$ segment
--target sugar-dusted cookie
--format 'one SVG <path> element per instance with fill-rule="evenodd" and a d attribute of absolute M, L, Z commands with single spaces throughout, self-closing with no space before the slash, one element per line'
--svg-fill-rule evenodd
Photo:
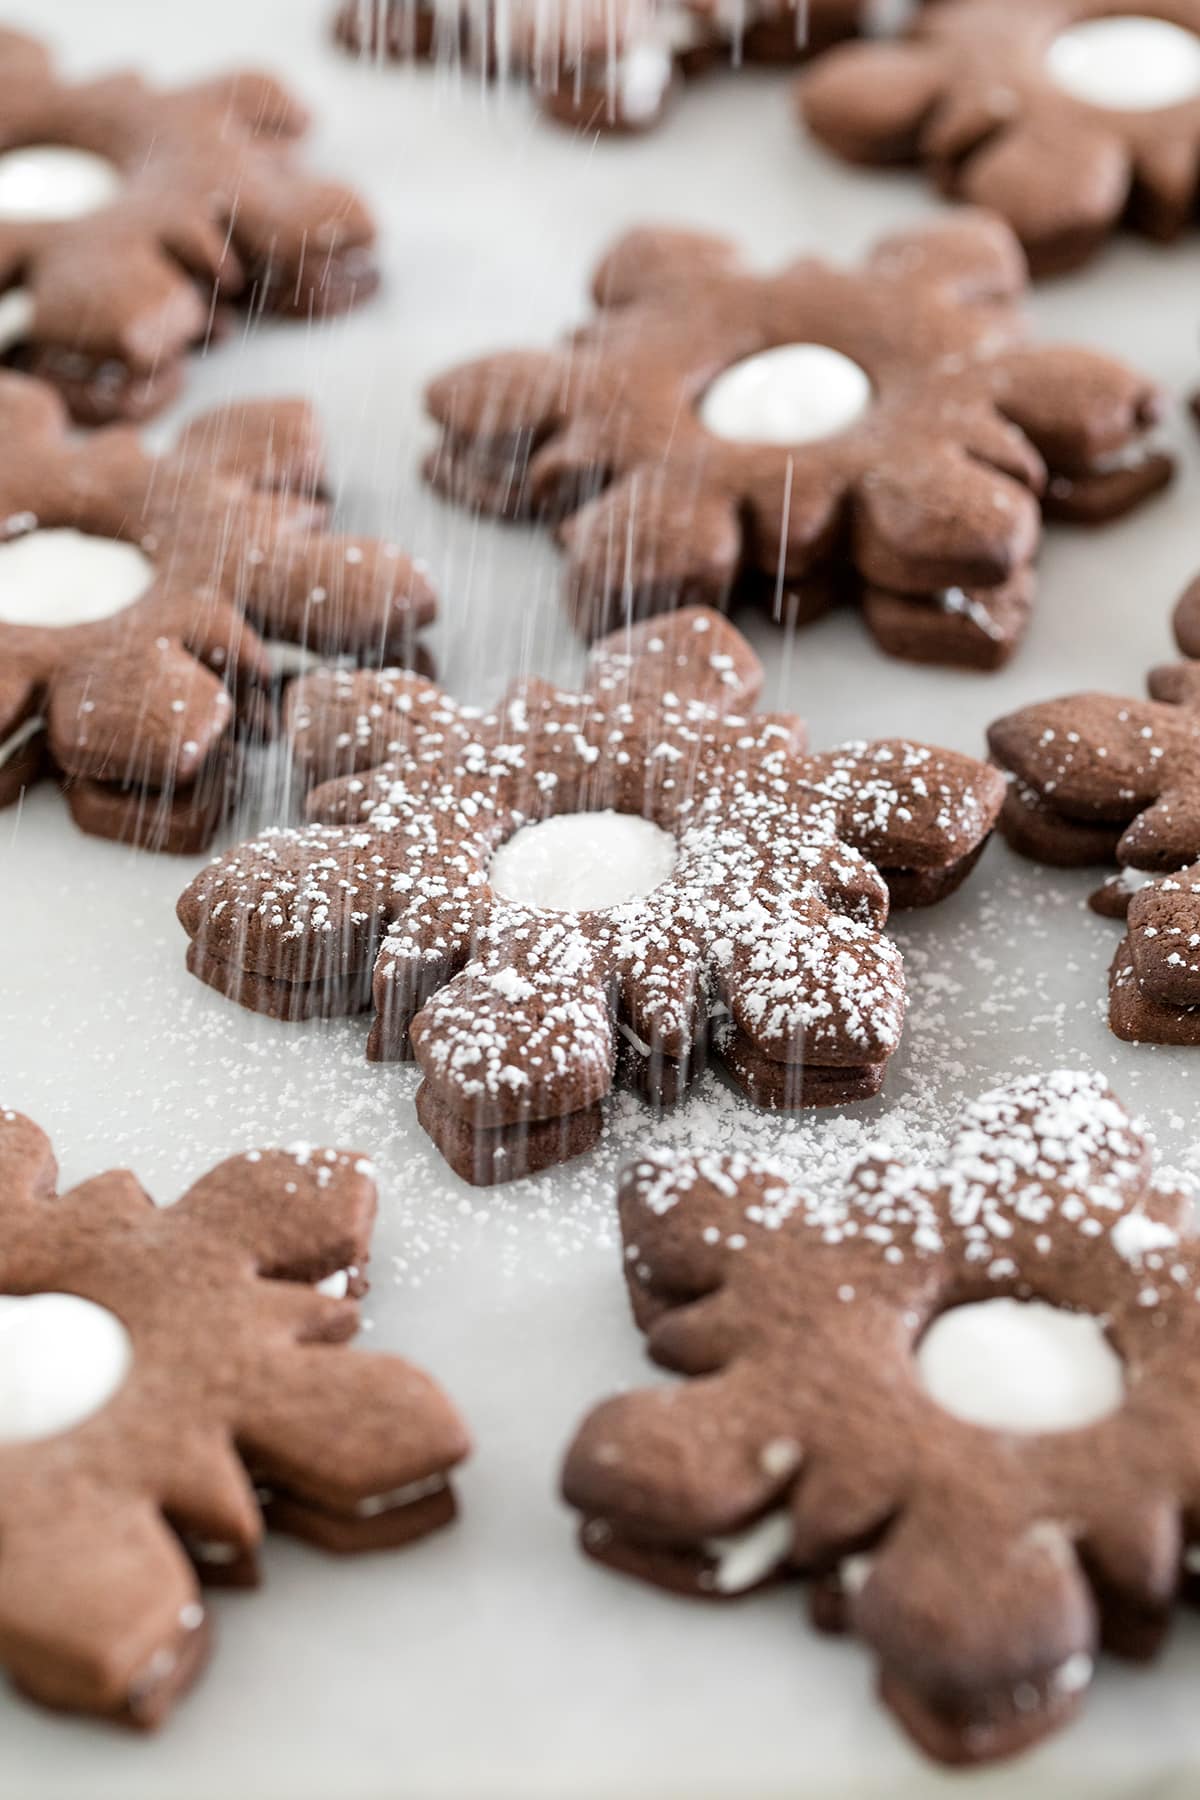
<path fill-rule="evenodd" d="M 85 830 L 173 852 L 203 850 L 235 796 L 237 719 L 262 726 L 269 690 L 315 655 L 414 658 L 417 629 L 433 615 L 435 597 L 420 567 L 389 543 L 328 533 L 323 447 L 314 416 L 302 400 L 260 401 L 224 407 L 195 418 L 163 456 L 151 457 L 126 427 L 73 438 L 60 399 L 47 384 L 0 372 L 0 806 L 12 803 L 43 772 L 61 777 L 75 821 Z"/>
<path fill-rule="evenodd" d="M 806 122 L 823 144 L 857 163 L 924 163 L 946 193 L 993 209 L 1009 220 L 1025 247 L 1035 273 L 1057 273 L 1083 264 L 1122 223 L 1164 240 L 1177 236 L 1195 217 L 1200 190 L 1200 0 L 1172 0 L 1137 11 L 1096 0 L 949 0 L 920 10 L 904 40 L 842 47 L 800 78 L 797 99 Z"/>
<path fill-rule="evenodd" d="M 682 232 L 636 230 L 613 247 L 595 276 L 599 316 L 560 350 L 489 355 L 440 375 L 428 388 L 427 405 L 442 434 L 426 471 L 436 487 L 462 503 L 504 516 L 556 519 L 567 553 L 566 598 L 579 627 L 588 635 L 689 602 L 760 596 L 788 621 L 807 621 L 844 596 L 860 601 L 873 636 L 891 655 L 992 669 L 1010 657 L 1028 621 L 1043 511 L 1078 519 L 1107 519 L 1141 501 L 1169 478 L 1171 460 L 1145 447 L 1163 399 L 1151 382 L 1111 357 L 1072 346 L 1030 345 L 1020 307 L 1026 268 L 1015 238 L 1000 220 L 968 212 L 881 242 L 861 269 L 846 271 L 808 257 L 771 276 L 749 271 L 726 240 Z"/>
<path fill-rule="evenodd" d="M 511 6 L 476 0 L 442 6 L 435 0 L 343 0 L 333 19 L 334 36 L 350 51 L 369 58 L 461 60 L 491 74 L 528 76 L 542 110 L 558 122 L 588 132 L 639 132 L 658 124 L 682 82 L 716 69 L 752 64 L 784 64 L 802 61 L 863 30 L 869 8 L 860 0 L 738 0 L 732 7 L 723 0 L 555 0 L 549 5 L 527 0 Z"/>
<path fill-rule="evenodd" d="M 307 828 L 267 834 L 214 860 L 179 901 L 193 973 L 247 1007 L 289 1019 L 376 1006 L 369 1055 L 419 1062 L 418 1117 L 458 1174 L 481 1185 L 528 1173 L 591 1147 L 602 1129 L 601 1103 L 619 1076 L 659 1105 L 675 1101 L 713 1052 L 752 1100 L 773 1109 L 840 1102 L 874 1094 L 898 1040 L 906 1006 L 901 955 L 884 931 L 890 902 L 928 905 L 952 891 L 975 863 L 1001 806 L 1003 778 L 975 759 L 900 739 L 807 754 L 799 719 L 749 712 L 762 674 L 746 641 L 711 609 L 688 608 L 597 647 L 585 693 L 563 692 L 532 678 L 511 688 L 494 712 L 479 714 L 411 675 L 315 673 L 290 694 L 291 726 L 305 776 L 340 766 L 341 777 L 311 795 Z"/>
<path fill-rule="evenodd" d="M 263 1521 L 329 1549 L 344 1552 L 399 1546 L 450 1521 L 455 1510 L 449 1474 L 468 1449 L 464 1428 L 449 1401 L 425 1374 L 398 1357 L 339 1348 L 355 1332 L 376 1205 L 371 1165 L 352 1152 L 327 1149 L 251 1151 L 218 1165 L 172 1206 L 158 1209 L 127 1171 L 109 1172 L 59 1195 L 51 1144 L 29 1118 L 0 1110 L 0 1663 L 25 1694 L 54 1708 L 105 1715 L 145 1728 L 158 1724 L 204 1664 L 210 1634 L 196 1576 L 253 1581 Z"/>
<path fill-rule="evenodd" d="M 1020 1079 L 969 1106 L 943 1169 L 914 1168 L 882 1151 L 854 1168 L 841 1195 L 814 1201 L 753 1155 L 647 1154 L 627 1173 L 619 1199 L 627 1281 L 651 1356 L 687 1379 L 612 1398 L 585 1420 L 565 1461 L 565 1495 L 583 1516 L 582 1543 L 599 1560 L 667 1587 L 722 1599 L 788 1574 L 811 1576 L 817 1622 L 860 1636 L 879 1660 L 881 1698 L 926 1752 L 945 1762 L 982 1762 L 1023 1749 L 1071 1717 L 1089 1686 L 1099 1647 L 1143 1659 L 1159 1646 L 1200 1526 L 1196 1412 L 1200 1391 L 1200 1254 L 1181 1229 L 1188 1202 L 1154 1183 L 1145 1144 L 1099 1076 L 1064 1073 Z"/>
<path fill-rule="evenodd" d="M 172 399 L 181 386 L 187 352 L 208 342 L 226 301 L 309 321 L 354 305 L 377 287 L 371 218 L 359 197 L 344 185 L 312 176 L 294 149 L 308 122 L 299 100 L 264 73 L 244 71 L 172 90 L 155 89 L 131 72 L 70 84 L 56 73 L 48 51 L 31 37 L 0 29 L 0 352 L 57 384 L 77 418 L 87 423 L 144 418 Z"/>

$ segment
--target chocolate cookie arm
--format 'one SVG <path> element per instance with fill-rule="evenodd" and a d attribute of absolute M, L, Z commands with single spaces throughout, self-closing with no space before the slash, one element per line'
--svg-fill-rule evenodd
<path fill-rule="evenodd" d="M 192 1567 L 153 1503 L 136 1493 L 62 1492 L 39 1516 L 6 1528 L 0 1563 L 0 1646 L 16 1683 L 33 1698 L 52 1708 L 111 1715 L 142 1727 L 157 1723 L 181 1685 L 187 1684 L 204 1652 L 203 1612 Z"/>
<path fill-rule="evenodd" d="M 736 1529 L 762 1511 L 780 1491 L 780 1477 L 765 1449 L 763 1411 L 738 1404 L 751 1396 L 744 1369 L 736 1366 L 681 1387 L 660 1387 L 618 1397 L 600 1405 L 586 1418 L 567 1456 L 562 1481 L 564 1497 L 588 1519 L 620 1524 L 636 1520 L 638 1538 L 682 1541 L 713 1536 Z M 789 1473 L 794 1474 L 799 1460 L 792 1440 Z M 597 1554 L 605 1556 L 605 1540 L 597 1533 Z M 584 1544 L 590 1547 L 590 1533 L 585 1525 Z"/>
<path fill-rule="evenodd" d="M 25 1218 L 44 1202 L 53 1199 L 57 1182 L 57 1164 L 49 1138 L 29 1118 L 0 1106 L 0 1217 L 5 1223 L 10 1234 L 19 1231 Z"/>
<path fill-rule="evenodd" d="M 918 156 L 924 130 L 945 89 L 944 59 L 936 48 L 918 42 L 854 46 L 852 53 L 834 48 L 796 82 L 796 101 L 802 118 L 820 141 L 849 161 L 870 163 L 912 163 Z"/>
<path fill-rule="evenodd" d="M 442 432 L 441 442 L 426 460 L 426 475 L 433 485 L 450 497 L 504 517 L 523 517 L 533 504 L 525 480 L 531 455 L 567 424 L 566 408 L 574 374 L 570 356 L 556 352 L 512 351 L 461 364 L 428 384 L 425 396 L 427 410 Z"/>
<path fill-rule="evenodd" d="M 1040 1729 L 1073 1711 L 1079 1691 L 1060 1672 L 1090 1669 L 1098 1644 L 1098 1624 L 1092 1595 L 1066 1534 L 1050 1526 L 1021 1538 L 999 1507 L 993 1512 L 982 1495 L 976 1532 L 946 1531 L 948 1521 L 935 1503 L 924 1516 L 920 1506 L 909 1505 L 874 1555 L 864 1582 L 847 1607 L 853 1630 L 876 1650 L 883 1696 L 924 1749 L 937 1757 L 956 1715 L 971 1716 L 981 1692 L 992 1697 L 996 1738 L 1020 1711 L 1011 1696 L 1028 1691 L 1045 1713 Z M 974 1754 L 986 1753 L 989 1733 L 981 1724 Z"/>
<path fill-rule="evenodd" d="M 286 529 L 260 546 L 260 555 L 245 567 L 245 609 L 264 635 L 311 647 L 321 654 L 371 655 L 383 661 L 412 658 L 416 631 L 434 617 L 437 602 L 426 574 L 398 546 L 377 540 L 340 537 L 318 532 L 299 534 Z"/>
<path fill-rule="evenodd" d="M 4 27 L 0 32 L 0 91 L 3 95 L 6 112 L 30 101 L 30 93 L 50 85 L 52 77 L 52 62 L 48 49 L 37 40 L 20 32 Z"/>
<path fill-rule="evenodd" d="M 47 707 L 49 742 L 55 761 L 67 774 L 146 790 L 189 785 L 228 729 L 234 708 L 225 685 L 180 644 L 166 639 L 155 642 L 135 641 L 110 653 L 61 667 L 49 684 Z"/>
<path fill-rule="evenodd" d="M 990 212 L 959 206 L 948 216 L 907 228 L 879 239 L 870 252 L 867 265 L 886 279 L 921 283 L 937 282 L 948 295 L 965 304 L 982 306 L 1019 300 L 1028 288 L 1028 269 L 1019 245 L 1003 221 Z"/>
<path fill-rule="evenodd" d="M 388 1496 L 433 1476 L 444 1477 L 469 1451 L 469 1439 L 450 1401 L 427 1375 L 395 1355 L 349 1355 L 334 1348 L 296 1346 L 267 1352 L 239 1398 L 235 1431 L 249 1465 L 261 1481 L 294 1499 L 313 1502 L 333 1512 L 353 1514 L 359 1503 Z"/>
<path fill-rule="evenodd" d="M 272 75 L 266 71 L 242 69 L 193 84 L 181 92 L 184 103 L 195 103 L 205 115 L 215 107 L 234 115 L 254 136 L 269 139 L 296 139 L 303 136 L 311 123 L 308 108 Z"/>
<path fill-rule="evenodd" d="M 1052 273 L 1066 254 L 1065 268 L 1078 261 L 1081 246 L 1094 247 L 1116 226 L 1127 204 L 1133 174 L 1129 153 L 1117 137 L 1074 117 L 1041 117 L 997 133 L 969 159 L 958 179 L 958 192 L 973 203 L 993 209 L 1010 220 L 1026 248 L 1034 271 Z M 1057 172 L 1052 184 L 1044 178 L 1048 167 Z"/>
<path fill-rule="evenodd" d="M 28 269 L 27 283 L 34 301 L 33 331 L 37 340 L 69 345 L 92 360 L 108 355 L 138 373 L 153 371 L 159 361 L 170 364 L 205 333 L 209 310 L 186 271 L 157 241 L 149 241 L 133 231 L 123 231 L 100 213 L 93 223 L 83 219 L 70 238 L 46 243 Z"/>
<path fill-rule="evenodd" d="M 806 758 L 814 787 L 837 805 L 838 832 L 876 866 L 884 871 L 948 869 L 979 850 L 997 823 L 1006 796 L 1002 774 L 964 755 L 900 739 L 847 745 Z"/>
<path fill-rule="evenodd" d="M 268 493 L 279 490 L 313 496 L 323 493 L 328 479 L 326 445 L 315 411 L 306 399 L 283 397 L 220 406 L 192 416 L 169 452 L 174 463 L 213 467 L 246 480 L 255 488 Z"/>
<path fill-rule="evenodd" d="M 930 446 L 928 455 L 904 467 L 897 463 L 861 479 L 855 492 L 853 524 L 856 560 L 867 580 L 904 591 L 925 592 L 950 586 L 992 585 L 1006 581 L 1032 557 L 1041 535 L 1038 502 L 1026 487 L 993 469 L 986 468 L 958 448 Z"/>
<path fill-rule="evenodd" d="M 1200 658 L 1200 577 L 1188 584 L 1176 603 L 1172 616 L 1172 625 L 1177 645 L 1186 657 Z"/>
<path fill-rule="evenodd" d="M 229 1159 L 201 1177 L 175 1205 L 181 1217 L 195 1217 L 250 1253 L 260 1276 L 312 1284 L 351 1266 L 361 1270 L 366 1264 L 376 1211 L 376 1192 L 372 1166 L 365 1158 L 315 1147 L 299 1155 L 263 1149 Z"/>
<path fill-rule="evenodd" d="M 549 940 L 543 956 L 529 955 L 517 966 L 512 953 L 499 947 L 484 961 L 474 961 L 429 999 L 411 1025 L 414 1054 L 432 1094 L 457 1115 L 491 1126 L 537 1121 L 593 1105 L 611 1089 L 615 1045 L 608 996 L 609 972 L 598 955 L 587 961 L 579 945 L 566 946 L 566 956 Z"/>
<path fill-rule="evenodd" d="M 185 889 L 176 909 L 198 955 L 233 971 L 288 984 L 304 984 L 328 995 L 331 1005 L 347 977 L 369 973 L 392 906 L 390 864 L 356 832 L 315 825 L 301 831 L 268 833 L 217 858 Z"/>
<path fill-rule="evenodd" d="M 698 477 L 646 469 L 634 472 L 583 507 L 563 525 L 560 535 L 569 556 L 565 579 L 567 606 L 578 629 L 589 638 L 609 633 L 621 623 L 691 605 L 725 606 L 741 558 L 742 528 L 733 499 L 717 490 L 706 491 Z"/>
<path fill-rule="evenodd" d="M 289 159 L 279 158 L 274 164 L 264 155 L 242 170 L 230 218 L 231 238 L 252 287 L 269 310 L 301 317 L 325 316 L 347 310 L 376 290 L 380 279 L 369 254 L 375 238 L 375 223 L 365 203 L 350 187 L 306 174 Z"/>
<path fill-rule="evenodd" d="M 627 232 L 611 246 L 594 270 L 591 285 L 594 300 L 603 308 L 618 308 L 679 288 L 690 289 L 695 283 L 735 271 L 742 262 L 735 243 L 718 235 L 656 227 L 640 227 Z"/>
<path fill-rule="evenodd" d="M 1164 397 L 1156 385 L 1116 358 L 1075 346 L 1035 345 L 1016 347 L 1002 353 L 991 367 L 989 385 L 998 408 L 1026 434 L 1054 472 L 1092 473 L 1098 461 L 1121 451 L 1163 416 Z"/>

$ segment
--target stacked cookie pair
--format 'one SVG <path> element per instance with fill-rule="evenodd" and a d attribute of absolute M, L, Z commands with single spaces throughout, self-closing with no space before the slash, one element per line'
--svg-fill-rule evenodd
<path fill-rule="evenodd" d="M 899 1038 L 906 1005 L 901 956 L 884 931 L 890 904 L 927 905 L 949 896 L 977 862 L 1000 809 L 1005 785 L 998 774 L 970 757 L 899 739 L 812 753 L 796 716 L 750 713 L 763 673 L 747 642 L 711 608 L 685 608 L 598 644 L 581 694 L 527 678 L 482 714 L 404 672 L 313 673 L 288 695 L 290 732 L 305 781 L 340 764 L 343 774 L 310 794 L 306 828 L 272 832 L 219 856 L 179 901 L 193 973 L 249 1008 L 293 1020 L 375 1006 L 368 1055 L 420 1064 L 417 1116 L 458 1174 L 482 1185 L 528 1174 L 592 1147 L 602 1128 L 602 1103 L 619 1075 L 658 1107 L 676 1102 L 713 1056 L 755 1104 L 775 1109 L 838 1103 L 874 1095 Z"/>
<path fill-rule="evenodd" d="M 1043 515 L 1096 524 L 1118 517 L 1164 486 L 1173 466 L 1150 436 L 1165 402 L 1154 384 L 1115 358 L 1077 347 L 1031 345 L 1022 308 L 1027 266 L 1013 233 L 995 217 L 969 212 L 883 241 L 856 272 L 805 257 L 774 276 L 749 272 L 727 241 L 685 232 L 635 232 L 614 247 L 594 275 L 599 316 L 558 351 L 490 355 L 436 378 L 427 405 L 442 435 L 427 472 L 446 495 L 490 514 L 551 521 L 567 553 L 566 606 L 587 636 L 697 599 L 719 607 L 756 598 L 789 624 L 805 624 L 841 601 L 857 603 L 876 642 L 889 654 L 924 662 L 994 670 L 1010 658 L 1029 624 Z"/>

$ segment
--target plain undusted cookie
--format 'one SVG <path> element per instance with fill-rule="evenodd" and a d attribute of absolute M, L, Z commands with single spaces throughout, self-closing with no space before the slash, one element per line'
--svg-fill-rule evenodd
<path fill-rule="evenodd" d="M 192 852 L 206 847 L 237 793 L 236 725 L 259 732 L 270 728 L 269 694 L 279 680 L 322 655 L 414 660 L 417 631 L 435 612 L 434 594 L 421 568 L 391 543 L 328 533 L 323 444 L 311 409 L 301 400 L 258 401 L 224 407 L 193 419 L 166 454 L 152 458 L 126 427 L 72 437 L 61 401 L 49 385 L 0 372 L 0 806 L 14 803 L 41 774 L 58 774 L 77 823 L 87 831 L 167 851 Z"/>
<path fill-rule="evenodd" d="M 208 1654 L 209 1628 L 196 1577 L 253 1584 L 263 1521 L 334 1551 L 396 1547 L 449 1522 L 455 1509 L 448 1473 L 467 1453 L 468 1439 L 451 1404 L 429 1378 L 399 1357 L 338 1348 L 354 1331 L 376 1207 L 372 1165 L 353 1153 L 328 1149 L 251 1151 L 220 1164 L 170 1207 L 157 1208 L 128 1171 L 109 1172 L 59 1195 L 51 1144 L 29 1118 L 0 1110 L 0 1660 L 23 1692 L 52 1708 L 103 1715 L 144 1728 L 158 1724 L 194 1678 Z"/>
<path fill-rule="evenodd" d="M 1003 801 L 1003 778 L 975 759 L 899 739 L 806 754 L 803 725 L 793 715 L 749 714 L 762 674 L 747 642 L 712 610 L 694 607 L 598 645 L 585 693 L 563 692 L 533 678 L 511 688 L 495 712 L 481 715 L 413 676 L 321 673 L 298 682 L 289 699 L 297 756 L 323 767 L 340 754 L 345 773 L 311 795 L 306 829 L 270 833 L 218 857 L 180 899 L 192 972 L 246 1007 L 291 1019 L 376 1006 L 370 1056 L 419 1062 L 418 1116 L 458 1174 L 481 1185 L 529 1173 L 592 1146 L 602 1126 L 601 1103 L 618 1077 L 661 1106 L 675 1101 L 713 1053 L 752 1100 L 772 1109 L 841 1102 L 874 1094 L 899 1037 L 906 1002 L 900 953 L 884 932 L 890 902 L 927 905 L 952 892 L 977 860 Z M 574 885 L 590 861 L 595 885 Z"/>
<path fill-rule="evenodd" d="M 949 0 L 921 10 L 902 41 L 846 46 L 800 78 L 797 102 L 810 129 L 828 147 L 852 161 L 876 164 L 923 163 L 945 193 L 993 209 L 1011 221 L 1038 275 L 1080 266 L 1123 223 L 1163 240 L 1176 237 L 1195 217 L 1200 188 L 1200 0 L 1179 0 L 1141 14 L 1092 0 Z"/>
<path fill-rule="evenodd" d="M 660 122 L 683 80 L 748 63 L 788 64 L 803 61 L 863 29 L 866 10 L 861 0 L 810 0 L 799 8 L 790 0 L 748 0 L 731 8 L 717 0 L 562 0 L 550 7 L 536 3 L 498 8 L 483 0 L 446 8 L 425 0 L 345 0 L 334 16 L 334 36 L 350 51 L 369 58 L 459 60 L 498 76 L 516 74 L 530 78 L 541 110 L 560 123 L 590 133 L 645 131 Z"/>
<path fill-rule="evenodd" d="M 308 119 L 299 102 L 269 75 L 246 70 L 174 90 L 154 89 L 132 72 L 71 84 L 55 73 L 48 51 L 33 38 L 0 29 L 0 104 L 5 147 L 0 154 L 0 352 L 57 384 L 76 418 L 87 423 L 144 418 L 177 396 L 188 352 L 209 342 L 228 302 L 310 321 L 355 305 L 379 285 L 372 250 L 375 229 L 365 205 L 350 188 L 308 174 L 294 152 Z"/>
<path fill-rule="evenodd" d="M 565 1497 L 583 1516 L 583 1546 L 599 1560 L 669 1588 L 721 1599 L 796 1572 L 811 1577 L 816 1623 L 860 1636 L 878 1659 L 882 1700 L 929 1755 L 946 1762 L 982 1762 L 1021 1750 L 1070 1718 L 1089 1686 L 1099 1646 L 1140 1659 L 1156 1651 L 1181 1590 L 1200 1511 L 1196 1416 L 1200 1395 L 1200 1257 L 1181 1231 L 1187 1200 L 1154 1184 L 1146 1146 L 1099 1076 L 1061 1073 L 1024 1079 L 969 1106 L 943 1169 L 914 1168 L 882 1151 L 854 1168 L 840 1197 L 814 1201 L 753 1155 L 648 1154 L 627 1173 L 619 1199 L 627 1281 L 652 1358 L 687 1378 L 609 1400 L 586 1419 L 565 1461 Z"/>
<path fill-rule="evenodd" d="M 431 383 L 426 402 L 442 436 L 426 467 L 432 483 L 459 502 L 497 515 L 555 520 L 567 552 L 566 599 L 574 620 L 588 636 L 681 604 L 758 597 L 789 622 L 806 622 L 842 598 L 857 600 L 880 647 L 908 659 L 994 669 L 1010 657 L 1028 622 L 1042 514 L 1103 521 L 1140 502 L 1169 479 L 1171 460 L 1145 447 L 1164 398 L 1150 381 L 1111 357 L 1077 347 L 1029 345 L 1020 303 L 1027 283 L 1023 256 L 1008 226 L 981 213 L 967 213 L 881 242 L 862 268 L 848 272 L 807 257 L 772 276 L 749 272 L 726 240 L 682 232 L 638 230 L 616 243 L 595 274 L 599 316 L 558 351 L 494 354 L 450 370 Z"/>

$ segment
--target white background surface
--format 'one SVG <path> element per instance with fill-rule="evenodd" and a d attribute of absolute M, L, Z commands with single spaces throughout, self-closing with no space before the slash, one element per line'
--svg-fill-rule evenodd
<path fill-rule="evenodd" d="M 215 1598 L 219 1640 L 212 1670 L 154 1742 L 40 1714 L 0 1691 L 0 1796 L 5 1800 L 390 1800 L 444 1796 L 692 1800 L 873 1800 L 949 1792 L 955 1781 L 920 1761 L 872 1699 L 864 1651 L 811 1634 L 798 1587 L 725 1608 L 693 1606 L 586 1565 L 554 1491 L 560 1455 L 583 1409 L 618 1386 L 650 1378 L 625 1306 L 611 1234 L 612 1170 L 654 1127 L 625 1099 L 598 1156 L 534 1182 L 474 1195 L 448 1175 L 414 1124 L 412 1072 L 363 1063 L 364 1021 L 295 1030 L 245 1016 L 188 979 L 172 904 L 196 864 L 143 857 L 78 836 L 49 788 L 0 818 L 0 1092 L 54 1135 L 67 1182 L 125 1163 L 165 1202 L 219 1157 L 258 1141 L 349 1142 L 375 1154 L 384 1175 L 368 1341 L 408 1351 L 435 1371 L 462 1405 L 478 1438 L 457 1529 L 399 1556 L 338 1563 L 284 1542 L 268 1549 L 264 1593 Z M 174 80 L 242 61 L 274 67 L 319 110 L 313 158 L 364 186 L 379 215 L 387 286 L 372 306 L 318 333 L 275 326 L 195 367 L 181 415 L 236 393 L 310 391 L 326 411 L 347 522 L 393 535 L 432 561 L 445 603 L 435 640 L 448 686 L 482 700 L 522 665 L 567 679 L 583 660 L 556 612 L 556 553 L 533 532 L 471 522 L 422 491 L 420 383 L 447 362 L 495 347 L 542 344 L 582 314 L 588 269 L 612 234 L 634 221 L 689 222 L 737 234 L 764 265 L 814 246 L 851 258 L 876 232 L 933 207 L 918 179 L 852 174 L 804 145 L 793 124 L 786 77 L 753 75 L 694 88 L 658 136 L 595 147 L 534 121 L 520 92 L 482 99 L 471 81 L 358 68 L 327 46 L 316 0 L 212 0 L 186 7 L 141 0 L 31 0 L 6 9 L 8 20 L 51 33 L 72 70 L 134 62 Z M 879 1103 L 778 1128 L 737 1109 L 715 1083 L 661 1129 L 675 1141 L 755 1139 L 823 1178 L 875 1129 L 904 1144 L 936 1141 L 960 1101 L 1021 1068 L 1098 1065 L 1152 1125 L 1168 1157 L 1189 1160 L 1200 1053 L 1130 1049 L 1103 1026 L 1103 977 L 1115 932 L 1081 910 L 1088 879 L 1025 867 L 995 845 L 968 890 L 939 912 L 897 922 L 914 986 L 908 1034 Z M 1169 605 L 1199 563 L 1197 446 L 1181 413 L 1171 422 L 1185 459 L 1176 489 L 1125 524 L 1096 535 L 1050 532 L 1034 631 L 1014 666 L 997 678 L 914 670 L 879 656 L 851 614 L 826 621 L 790 645 L 760 620 L 749 627 L 770 666 L 769 698 L 807 714 L 815 743 L 898 730 L 978 751 L 986 721 L 1011 706 L 1087 684 L 1138 693 L 1146 667 L 1167 652 Z M 971 1795 L 1193 1796 L 1200 1785 L 1200 1630 L 1185 1619 L 1155 1669 L 1102 1668 L 1083 1722 L 1019 1764 L 956 1784 Z M 1125 242 L 1085 274 L 1037 295 L 1039 329 L 1134 356 L 1180 396 L 1200 380 L 1200 238 L 1169 253 Z"/>

